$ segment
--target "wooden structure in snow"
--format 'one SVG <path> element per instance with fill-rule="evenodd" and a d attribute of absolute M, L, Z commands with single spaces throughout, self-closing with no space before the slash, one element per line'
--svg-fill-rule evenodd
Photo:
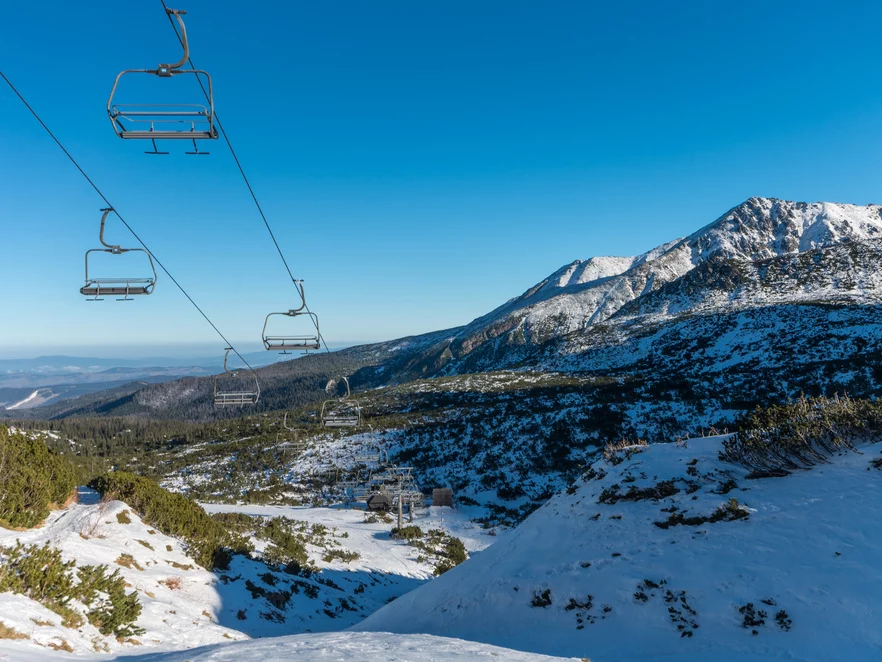
<path fill-rule="evenodd" d="M 434 488 L 432 495 L 432 506 L 440 506 L 453 507 L 453 497 L 451 488 Z"/>

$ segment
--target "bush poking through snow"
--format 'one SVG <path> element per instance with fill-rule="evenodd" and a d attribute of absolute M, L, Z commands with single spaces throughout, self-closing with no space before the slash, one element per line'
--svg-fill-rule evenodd
<path fill-rule="evenodd" d="M 438 577 L 469 558 L 463 542 L 441 529 L 431 529 L 427 532 L 423 532 L 417 525 L 409 525 L 399 529 L 393 528 L 391 533 L 393 537 L 408 541 L 409 545 L 423 552 L 421 559 L 435 562 L 434 574 Z"/>
<path fill-rule="evenodd" d="M 47 543 L 43 546 L 18 544 L 14 547 L 2 550 L 3 557 L 0 566 L 0 592 L 7 591 L 24 595 L 42 604 L 62 617 L 62 624 L 67 627 L 79 627 L 87 620 L 97 627 L 102 634 L 128 637 L 143 631 L 133 625 L 141 613 L 136 591 L 126 593 L 125 581 L 116 570 L 108 576 L 108 566 L 82 566 L 77 569 L 74 561 L 63 561 L 59 550 Z M 83 616 L 71 602 L 76 601 L 90 609 Z"/>
<path fill-rule="evenodd" d="M 603 454 L 605 460 L 614 466 L 619 464 L 625 460 L 630 458 L 633 454 L 641 452 L 649 444 L 644 440 L 638 439 L 634 441 L 623 438 L 617 442 L 608 443 L 604 448 Z"/>
<path fill-rule="evenodd" d="M 534 591 L 533 597 L 530 604 L 534 608 L 538 607 L 545 608 L 552 604 L 550 589 L 546 589 L 540 593 L 539 591 Z"/>
<path fill-rule="evenodd" d="M 270 520 L 260 528 L 258 537 L 271 543 L 263 552 L 264 561 L 277 566 L 306 566 L 309 561 L 305 543 L 298 533 L 296 523 L 283 517 L 277 517 Z"/>
<path fill-rule="evenodd" d="M 419 539 L 423 537 L 424 533 L 419 526 L 413 525 L 409 525 L 401 528 L 402 529 L 394 528 L 391 531 L 392 537 L 403 540 L 409 541 Z"/>
<path fill-rule="evenodd" d="M 143 572 L 144 568 L 141 565 L 137 563 L 133 556 L 127 553 L 123 553 L 114 561 L 119 565 L 131 569 L 136 569 Z"/>
<path fill-rule="evenodd" d="M 732 498 L 725 504 L 720 506 L 709 516 L 685 516 L 681 512 L 677 511 L 672 512 L 666 521 L 654 522 L 655 526 L 664 529 L 679 525 L 696 526 L 706 523 L 714 523 L 722 521 L 733 521 L 748 518 L 750 513 L 740 505 L 736 498 Z"/>
<path fill-rule="evenodd" d="M 330 562 L 336 559 L 344 563 L 350 563 L 360 558 L 359 552 L 340 549 L 330 549 L 325 552 L 322 559 L 326 562 Z"/>
<path fill-rule="evenodd" d="M 612 505 L 620 501 L 636 501 L 649 500 L 658 501 L 664 498 L 673 496 L 680 492 L 672 479 L 667 481 L 662 481 L 655 485 L 641 488 L 631 485 L 626 493 L 620 493 L 620 484 L 615 484 L 610 487 L 603 490 L 598 500 L 599 502 Z"/>
<path fill-rule="evenodd" d="M 789 631 L 792 626 L 792 620 L 789 616 L 785 610 L 780 610 L 775 614 L 775 619 L 776 623 L 781 630 L 785 631 Z"/>
<path fill-rule="evenodd" d="M 821 396 L 813 398 L 802 397 L 789 404 L 758 408 L 740 422 L 741 432 L 724 441 L 723 459 L 740 464 L 755 471 L 758 476 L 783 475 L 793 470 L 807 468 L 828 462 L 829 457 L 842 450 L 855 450 L 855 443 L 872 439 L 882 428 L 882 402 L 848 398 L 844 396 L 827 397 Z"/>

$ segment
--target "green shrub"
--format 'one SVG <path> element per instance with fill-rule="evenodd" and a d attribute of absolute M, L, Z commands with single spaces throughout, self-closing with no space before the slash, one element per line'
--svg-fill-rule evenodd
<path fill-rule="evenodd" d="M 259 537 L 272 543 L 265 550 L 263 554 L 265 560 L 271 564 L 283 566 L 293 564 L 300 566 L 308 564 L 308 556 L 305 543 L 295 530 L 296 524 L 282 517 L 277 517 L 268 521 L 261 527 Z"/>
<path fill-rule="evenodd" d="M 258 526 L 257 521 L 252 517 L 243 513 L 215 513 L 210 516 L 216 521 L 223 525 L 228 530 L 237 533 L 243 534 L 253 532 Z"/>
<path fill-rule="evenodd" d="M 340 549 L 330 549 L 325 552 L 322 559 L 326 562 L 330 562 L 337 559 L 345 563 L 350 563 L 360 558 L 359 552 Z"/>
<path fill-rule="evenodd" d="M 408 541 L 422 538 L 424 535 L 423 531 L 417 525 L 408 525 L 410 526 L 405 526 L 400 529 L 394 527 L 391 531 L 391 535 L 397 539 L 408 540 Z"/>
<path fill-rule="evenodd" d="M 46 543 L 42 546 L 32 545 L 26 546 L 19 542 L 12 548 L 3 550 L 5 561 L 0 567 L 0 592 L 7 591 L 26 595 L 39 602 L 64 605 L 76 596 L 73 589 L 74 582 L 71 572 L 75 565 L 75 561 L 62 561 L 60 550 Z"/>
<path fill-rule="evenodd" d="M 760 408 L 745 416 L 739 423 L 740 432 L 724 442 L 724 458 L 752 469 L 759 475 L 782 475 L 796 469 L 806 468 L 827 462 L 829 457 L 842 450 L 854 450 L 857 442 L 874 440 L 882 429 L 882 402 L 856 399 L 840 396 L 830 398 L 821 396 L 814 398 L 801 397 L 791 403 Z"/>
<path fill-rule="evenodd" d="M 125 637 L 144 632 L 134 625 L 142 610 L 136 590 L 126 594 L 125 582 L 118 570 L 107 576 L 108 566 L 83 566 L 77 569 L 74 561 L 62 561 L 60 550 L 47 543 L 42 546 L 17 544 L 14 548 L 3 549 L 4 562 L 0 567 L 0 592 L 11 592 L 24 595 L 42 604 L 62 617 L 62 626 L 74 628 L 80 627 L 87 619 L 69 603 L 77 599 L 91 609 L 85 617 L 104 634 Z"/>
<path fill-rule="evenodd" d="M 111 472 L 98 477 L 89 484 L 105 497 L 122 500 L 140 515 L 143 521 L 168 535 L 178 537 L 186 541 L 189 552 L 201 566 L 208 568 L 217 567 L 223 569 L 228 566 L 231 553 L 247 553 L 253 548 L 247 540 L 236 534 L 232 534 L 220 523 L 207 514 L 200 506 L 182 495 L 169 492 L 150 479 L 126 472 Z"/>
<path fill-rule="evenodd" d="M 50 451 L 44 441 L 18 433 L 12 433 L 4 426 L 0 424 L 0 525 L 11 527 L 34 527 L 46 518 L 52 505 L 65 503 L 75 487 L 75 472 L 68 460 Z"/>

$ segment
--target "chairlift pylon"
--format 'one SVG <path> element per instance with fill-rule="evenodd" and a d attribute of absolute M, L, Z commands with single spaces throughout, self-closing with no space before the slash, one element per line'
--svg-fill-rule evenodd
<path fill-rule="evenodd" d="M 209 154 L 198 149 L 196 140 L 217 139 L 218 135 L 215 125 L 212 79 L 206 70 L 182 69 L 189 59 L 189 47 L 186 29 L 182 16 L 187 12 L 183 10 L 166 9 L 167 13 L 175 18 L 179 24 L 183 55 L 179 61 L 173 64 L 159 64 L 155 69 L 127 69 L 117 75 L 107 102 L 107 112 L 115 133 L 122 139 L 152 140 L 153 151 L 144 152 L 150 154 L 169 154 L 157 150 L 156 140 L 175 139 L 192 141 L 194 150 L 186 154 Z M 207 106 L 202 104 L 123 104 L 113 103 L 121 79 L 128 74 L 147 74 L 161 78 L 171 78 L 180 74 L 189 74 L 197 76 L 204 75 L 206 79 Z"/>
<path fill-rule="evenodd" d="M 321 346 L 321 339 L 317 314 L 305 310 L 306 305 L 303 281 L 299 280 L 293 282 L 301 297 L 301 306 L 295 309 L 291 309 L 286 312 L 274 312 L 267 315 L 264 324 L 262 334 L 263 343 L 267 351 L 278 351 L 285 355 L 295 351 L 319 350 Z M 282 316 L 294 319 L 302 316 L 310 318 L 316 334 L 284 335 L 267 335 L 267 329 L 272 316 Z"/>
<path fill-rule="evenodd" d="M 346 388 L 346 394 L 339 399 L 323 401 L 320 416 L 322 425 L 326 427 L 358 427 L 361 423 L 361 408 L 357 400 L 349 400 L 351 393 L 348 379 L 345 375 L 342 379 Z M 326 391 L 335 386 L 337 382 L 332 379 L 327 384 Z"/>
<path fill-rule="evenodd" d="M 153 292 L 157 278 L 156 270 L 150 252 L 143 248 L 123 248 L 119 245 L 108 244 L 104 239 L 106 219 L 112 208 L 102 208 L 103 213 L 100 224 L 99 239 L 104 248 L 88 249 L 85 254 L 85 285 L 80 288 L 80 293 L 89 297 L 90 302 L 103 300 L 102 295 L 121 296 L 118 301 L 132 301 L 131 296 L 140 295 L 148 295 Z M 153 277 L 129 278 L 114 277 L 110 278 L 100 277 L 96 278 L 89 275 L 89 255 L 96 252 L 101 252 L 119 255 L 130 252 L 141 252 L 147 256 Z"/>
<path fill-rule="evenodd" d="M 254 380 L 255 386 L 254 390 L 249 390 L 239 389 L 239 390 L 219 388 L 219 384 L 218 380 L 226 375 L 231 375 L 230 379 L 237 379 L 239 370 L 229 370 L 228 365 L 229 352 L 233 351 L 231 347 L 227 347 L 225 351 L 224 366 L 224 373 L 215 376 L 214 383 L 214 404 L 219 407 L 232 406 L 239 406 L 255 404 L 258 402 L 260 394 L 260 383 L 255 373 Z"/>

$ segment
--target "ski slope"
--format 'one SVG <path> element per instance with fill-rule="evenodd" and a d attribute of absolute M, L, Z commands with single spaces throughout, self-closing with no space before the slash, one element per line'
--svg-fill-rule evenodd
<path fill-rule="evenodd" d="M 882 606 L 882 473 L 869 465 L 881 450 L 874 446 L 833 458 L 830 464 L 781 478 L 747 479 L 745 469 L 718 460 L 723 437 L 713 437 L 648 447 L 615 466 L 603 459 L 592 466 L 596 476 L 555 497 L 501 541 L 464 564 L 378 611 L 353 629 L 364 631 L 441 634 L 541 653 L 587 657 L 594 661 L 781 659 L 808 662 L 882 660 L 882 631 L 877 625 Z M 735 497 L 748 518 L 660 528 L 653 523 L 667 521 L 673 507 L 686 517 L 709 516 Z M 610 495 L 658 485 L 670 480 L 678 492 L 667 498 L 611 501 Z"/>

